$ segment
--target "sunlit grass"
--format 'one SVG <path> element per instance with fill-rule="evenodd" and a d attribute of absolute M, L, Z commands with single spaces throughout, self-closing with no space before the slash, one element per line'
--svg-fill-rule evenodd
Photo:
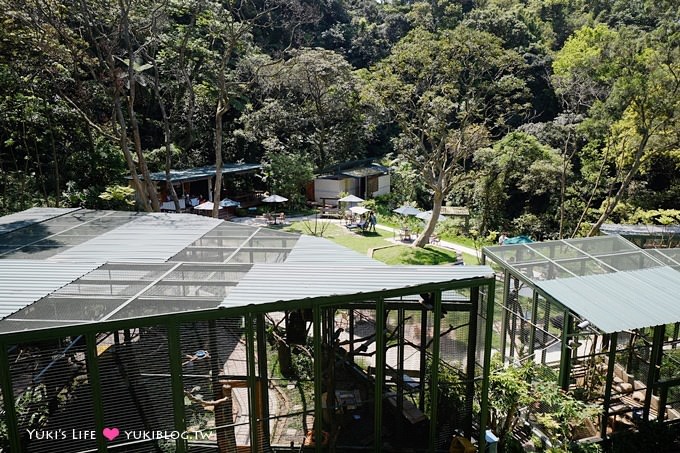
<path fill-rule="evenodd" d="M 323 231 L 323 237 L 365 255 L 371 248 L 381 248 L 374 252 L 373 258 L 391 265 L 402 264 L 425 265 L 434 265 L 452 263 L 456 261 L 456 251 L 431 245 L 424 248 L 416 248 L 405 245 L 398 245 L 390 241 L 395 235 L 391 232 L 378 229 L 377 232 L 368 232 L 350 231 L 345 226 L 332 223 L 328 223 Z M 303 222 L 295 222 L 285 229 L 305 234 L 310 234 L 310 229 L 314 229 L 314 225 Z M 476 257 L 469 255 L 464 257 L 464 261 L 469 264 L 477 264 Z M 320 229 L 319 225 L 316 225 L 317 233 Z"/>

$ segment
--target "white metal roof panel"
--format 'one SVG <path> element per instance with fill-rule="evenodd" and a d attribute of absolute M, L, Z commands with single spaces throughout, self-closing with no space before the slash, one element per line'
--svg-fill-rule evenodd
<path fill-rule="evenodd" d="M 305 264 L 310 265 L 316 263 L 326 266 L 329 263 L 340 265 L 348 265 L 353 264 L 365 266 L 386 266 L 385 264 L 369 257 L 325 239 L 316 237 L 303 235 L 301 236 L 288 256 L 285 262 L 289 264 Z"/>
<path fill-rule="evenodd" d="M 256 264 L 250 271 L 226 297 L 219 307 L 226 308 L 248 305 L 298 300 L 309 298 L 349 295 L 407 288 L 432 283 L 442 283 L 479 278 L 493 278 L 493 270 L 488 266 L 356 266 L 324 264 L 310 265 L 293 265 L 285 264 Z"/>
<path fill-rule="evenodd" d="M 221 223 L 221 220 L 205 216 L 165 213 L 150 213 L 82 243 L 49 258 L 53 261 L 90 261 L 94 260 L 107 261 L 146 262 L 150 263 L 164 262 L 185 248 Z"/>
<path fill-rule="evenodd" d="M 535 282 L 536 286 L 582 318 L 588 320 L 605 333 L 610 333 L 671 323 L 680 322 L 680 272 L 667 266 L 647 269 L 553 280 L 539 281 Z"/>
<path fill-rule="evenodd" d="M 0 218 L 0 234 L 3 234 L 38 223 L 81 209 L 79 208 L 31 208 L 26 210 L 1 217 Z"/>
<path fill-rule="evenodd" d="M 22 259 L 18 260 L 5 259 L 0 261 L 0 318 L 3 318 L 31 304 L 88 273 L 103 264 L 100 262 L 58 263 L 54 262 Z"/>
<path fill-rule="evenodd" d="M 680 234 L 680 225 L 655 225 L 633 224 L 604 224 L 600 227 L 600 231 L 604 234 L 609 235 L 620 235 L 628 237 L 668 237 Z"/>

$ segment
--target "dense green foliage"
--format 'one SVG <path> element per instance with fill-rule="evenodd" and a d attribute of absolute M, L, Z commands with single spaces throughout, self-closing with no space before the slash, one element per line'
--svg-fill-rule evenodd
<path fill-rule="evenodd" d="M 492 231 L 529 234 L 539 238 L 592 233 L 605 221 L 675 224 L 680 190 L 680 126 L 680 13 L 674 0 L 530 0 L 438 1 L 310 0 L 122 0 L 118 1 L 2 0 L 0 39 L 0 214 L 37 206 L 127 207 L 129 198 L 119 187 L 131 176 L 138 209 L 159 209 L 155 188 L 135 176 L 153 171 L 224 162 L 262 162 L 267 186 L 302 204 L 302 188 L 313 172 L 352 159 L 387 156 L 394 169 L 390 208 L 409 201 L 437 213 L 443 204 L 470 206 L 475 230 L 485 236 Z M 422 241 L 434 232 L 434 223 L 423 228 Z"/>

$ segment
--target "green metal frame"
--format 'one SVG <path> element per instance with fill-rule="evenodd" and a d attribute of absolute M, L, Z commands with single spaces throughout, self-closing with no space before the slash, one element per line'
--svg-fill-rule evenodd
<path fill-rule="evenodd" d="M 482 452 L 486 451 L 486 444 L 485 431 L 489 423 L 489 385 L 491 362 L 491 356 L 493 329 L 493 323 L 495 304 L 495 280 L 492 280 L 488 286 L 486 297 L 485 341 L 483 363 L 483 375 L 482 382 L 481 403 L 479 448 L 478 451 Z"/>
<path fill-rule="evenodd" d="M 86 341 L 86 351 L 88 379 L 92 388 L 93 407 L 97 447 L 99 451 L 107 451 L 106 442 L 102 434 L 105 426 L 103 405 L 101 389 L 101 382 L 98 363 L 97 349 L 96 334 L 92 333 L 88 333 L 85 337 Z"/>
<path fill-rule="evenodd" d="M 7 347 L 11 345 L 84 334 L 87 339 L 88 372 L 93 394 L 96 428 L 100 435 L 105 425 L 96 346 L 96 338 L 98 333 L 123 331 L 125 339 L 129 339 L 129 329 L 145 326 L 159 326 L 167 328 L 168 336 L 167 340 L 171 378 L 174 429 L 181 432 L 186 432 L 180 327 L 181 323 L 202 321 L 212 323 L 219 319 L 245 317 L 250 414 L 255 414 L 257 376 L 256 371 L 267 365 L 255 359 L 263 353 L 255 350 L 262 341 L 264 326 L 262 315 L 269 312 L 303 309 L 313 309 L 314 389 L 315 432 L 321 433 L 322 429 L 322 341 L 322 309 L 329 307 L 346 307 L 351 310 L 358 301 L 360 305 L 371 300 L 375 301 L 377 327 L 381 333 L 376 335 L 375 418 L 375 446 L 380 449 L 382 433 L 382 397 L 385 379 L 386 347 L 385 328 L 387 307 L 393 308 L 385 299 L 428 293 L 435 293 L 433 317 L 434 329 L 432 348 L 433 363 L 437 365 L 439 357 L 442 305 L 450 306 L 455 309 L 471 308 L 470 316 L 476 317 L 472 303 L 442 303 L 442 291 L 471 288 L 471 298 L 479 294 L 474 288 L 487 287 L 487 318 L 493 320 L 495 278 L 489 277 L 477 277 L 469 279 L 421 285 L 407 288 L 352 295 L 319 298 L 161 315 L 53 328 L 27 332 L 14 332 L 0 335 L 0 367 L 4 371 L 0 376 L 0 385 L 3 392 L 9 439 L 12 450 L 20 451 L 21 447 L 12 391 L 12 379 L 9 369 Z M 431 368 L 431 392 L 432 410 L 430 416 L 429 451 L 435 451 L 438 434 L 436 430 L 437 416 L 436 411 L 438 395 L 438 365 Z M 258 424 L 266 422 L 252 417 L 250 423 L 251 445 L 255 452 L 258 447 Z M 487 322 L 485 353 L 485 379 L 488 379 L 488 363 L 490 356 L 491 322 Z M 482 428 L 488 423 L 488 395 L 482 394 Z M 187 450 L 186 441 L 177 438 L 176 447 L 178 452 L 182 453 Z M 98 434 L 97 444 L 99 451 L 106 451 L 106 440 Z M 324 451 L 321 442 L 316 442 L 315 452 Z M 488 382 L 482 390 L 488 392 Z"/>
<path fill-rule="evenodd" d="M 376 324 L 375 328 L 376 332 L 376 346 L 375 369 L 374 396 L 374 447 L 375 451 L 380 451 L 382 447 L 382 420 L 384 379 L 385 361 L 385 347 L 386 343 L 385 339 L 386 317 L 384 299 L 377 299 L 375 308 L 376 312 Z"/>
<path fill-rule="evenodd" d="M 438 417 L 437 409 L 438 405 L 438 400 L 439 368 L 441 321 L 442 314 L 441 301 L 441 292 L 434 292 L 433 329 L 433 336 L 431 358 L 432 356 L 432 363 L 430 387 L 430 409 L 429 452 L 434 453 L 437 448 L 436 442 L 438 437 L 437 425 Z"/>
<path fill-rule="evenodd" d="M 12 386 L 10 368 L 7 351 L 9 345 L 3 344 L 0 347 L 0 384 L 2 389 L 3 401 L 3 407 L 5 411 L 8 436 L 11 451 L 21 451 L 20 440 L 18 433 L 18 424 L 16 416 L 16 409 L 13 389 Z"/>
<path fill-rule="evenodd" d="M 186 432 L 185 415 L 183 376 L 180 334 L 179 324 L 173 323 L 168 326 L 168 340 L 170 372 L 173 406 L 174 428 L 180 433 Z M 180 436 L 176 441 L 176 453 L 184 453 L 187 449 L 187 443 Z"/>

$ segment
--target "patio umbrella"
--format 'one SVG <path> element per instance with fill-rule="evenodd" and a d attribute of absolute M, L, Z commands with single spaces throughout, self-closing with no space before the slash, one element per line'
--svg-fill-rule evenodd
<path fill-rule="evenodd" d="M 370 210 L 362 206 L 358 206 L 354 207 L 351 207 L 349 210 L 355 214 L 358 215 L 362 215 L 368 212 L 370 212 Z"/>
<path fill-rule="evenodd" d="M 527 236 L 523 235 L 519 235 L 521 236 L 517 236 L 509 238 L 508 238 L 503 241 L 503 245 L 524 244 L 529 243 L 533 243 L 534 241 Z"/>
<path fill-rule="evenodd" d="M 262 199 L 262 202 L 269 203 L 280 203 L 288 201 L 288 199 L 282 196 L 276 195 L 277 194 L 273 194 L 269 196 Z"/>
<path fill-rule="evenodd" d="M 338 200 L 339 202 L 350 203 L 359 203 L 365 201 L 365 200 L 361 198 L 354 195 L 348 195 Z"/>
<path fill-rule="evenodd" d="M 421 213 L 424 212 L 417 208 L 411 206 L 405 205 L 393 210 L 393 212 L 405 216 L 416 216 Z"/>
<path fill-rule="evenodd" d="M 422 212 L 416 215 L 416 217 L 425 221 L 429 221 L 432 216 L 432 211 L 430 210 L 428 211 Z M 438 221 L 440 222 L 446 220 L 446 217 L 439 215 Z"/>
<path fill-rule="evenodd" d="M 210 201 L 208 201 L 194 207 L 194 210 L 212 210 L 214 206 L 214 203 Z"/>
<path fill-rule="evenodd" d="M 219 205 L 224 208 L 235 207 L 240 207 L 240 202 L 238 202 L 227 198 L 220 201 Z"/>

